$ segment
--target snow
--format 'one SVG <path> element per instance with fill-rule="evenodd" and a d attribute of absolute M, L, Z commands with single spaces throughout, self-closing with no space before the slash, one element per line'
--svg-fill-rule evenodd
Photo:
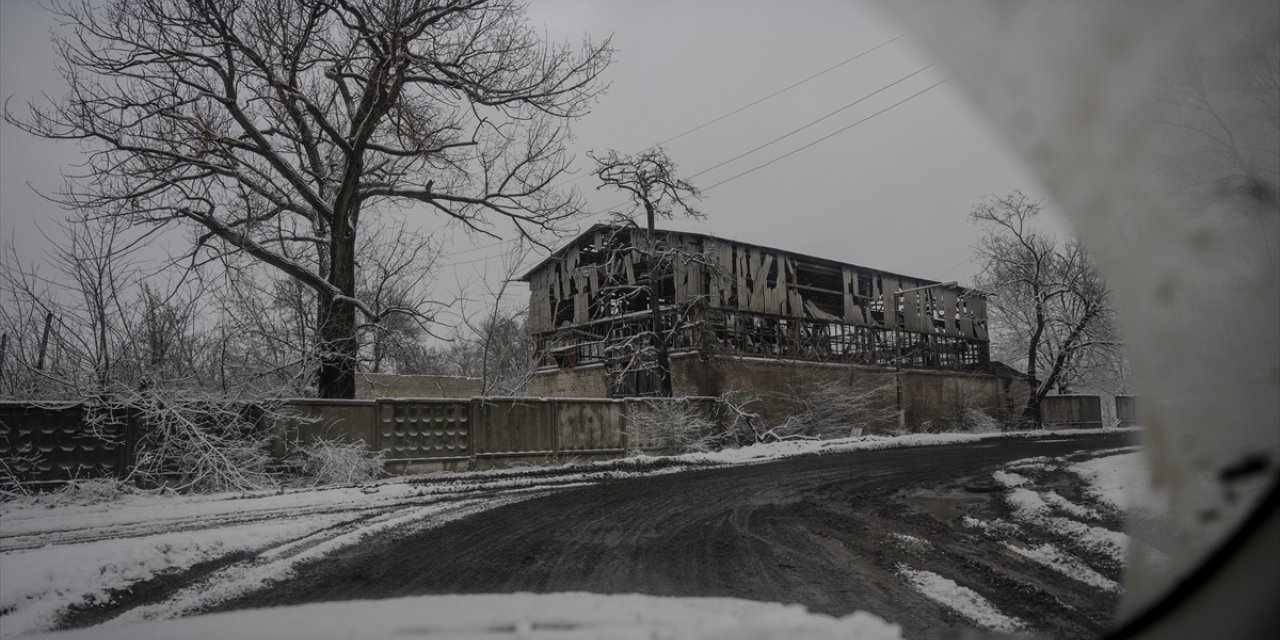
<path fill-rule="evenodd" d="M 261 554 L 256 563 L 245 565 L 232 565 L 189 587 L 172 594 L 163 601 L 131 609 L 104 626 L 112 626 L 159 618 L 169 618 L 192 614 L 208 607 L 245 594 L 288 576 L 298 566 L 357 543 L 363 538 L 394 528 L 417 524 L 417 529 L 425 529 L 519 500 L 526 496 L 515 496 L 505 498 L 438 504 L 402 512 L 393 512 L 374 519 L 358 529 L 340 534 L 299 550 L 293 545 Z"/>
<path fill-rule="evenodd" d="M 50 546 L 0 555 L 0 569 L 5 577 L 0 583 L 0 610 L 8 610 L 0 627 L 0 638 L 49 628 L 63 609 L 74 604 L 92 604 L 105 600 L 110 590 L 124 588 L 135 582 L 149 579 L 166 570 L 183 569 L 233 552 L 249 550 L 312 531 L 332 523 L 332 516 L 275 523 L 260 523 L 200 531 L 106 540 L 90 543 Z"/>
<path fill-rule="evenodd" d="M 1091 434 L 1110 434 L 1137 431 L 1137 428 L 1105 428 L 1101 429 L 1075 429 L 1018 431 L 987 433 L 916 433 L 892 436 L 884 435 L 872 435 L 826 440 L 798 440 L 760 444 L 715 452 L 695 453 L 664 457 L 664 459 L 703 464 L 737 464 L 770 461 L 794 456 L 851 452 L 967 443 L 1003 439 L 1036 438 L 1055 436 L 1077 436 Z"/>
<path fill-rule="evenodd" d="M 988 600 L 974 591 L 938 574 L 932 572 L 912 569 L 904 565 L 898 565 L 898 573 L 925 597 L 943 606 L 976 625 L 989 630 L 1006 633 L 1012 633 L 1024 629 L 1028 626 L 1019 619 L 1003 614 Z"/>
<path fill-rule="evenodd" d="M 1051 544 L 1042 544 L 1033 548 L 1025 548 L 1006 543 L 1006 547 L 1017 554 L 1042 564 L 1060 573 L 1076 580 L 1109 592 L 1119 591 L 1119 585 L 1115 582 L 1096 572 L 1079 559 L 1059 549 Z"/>
<path fill-rule="evenodd" d="M 902 640 L 900 627 L 862 611 L 840 618 L 812 613 L 799 606 L 723 598 L 668 598 L 655 596 L 576 593 L 523 594 L 422 596 L 381 600 L 336 602 L 231 612 L 171 620 L 159 620 L 124 626 L 87 628 L 47 636 L 64 640 L 134 640 L 138 638 L 195 639 L 222 637 L 250 637 L 265 640 L 321 640 L 329 638 L 439 638 L 496 639 L 551 637 L 566 639 L 609 638 L 621 640 L 682 639 L 758 640 L 793 637 L 852 640 Z"/>
<path fill-rule="evenodd" d="M 1070 465 L 1069 470 L 1086 481 L 1091 496 L 1124 512 L 1140 511 L 1155 515 L 1168 514 L 1169 508 L 1167 496 L 1151 487 L 1149 480 L 1151 473 L 1148 461 L 1142 452 L 1130 450 L 1122 454 L 1099 457 Z"/>
<path fill-rule="evenodd" d="M 228 563 L 159 602 L 127 611 L 120 622 L 184 615 L 287 576 L 297 565 L 354 544 L 367 535 L 395 527 L 427 527 L 539 493 L 616 479 L 724 465 L 761 463 L 795 456 L 975 442 L 994 439 L 1051 436 L 1059 432 L 1036 431 L 987 434 L 958 433 L 861 436 L 827 441 L 788 441 L 717 452 L 655 457 L 651 456 L 542 468 L 435 474 L 400 478 L 363 486 L 243 492 L 207 495 L 125 494 L 105 503 L 51 505 L 41 499 L 0 503 L 0 609 L 3 613 L 0 638 L 48 629 L 72 606 L 102 604 L 112 593 L 136 583 L 221 558 Z M 1117 432 L 1110 430 L 1063 430 L 1062 435 Z M 246 554 L 253 561 L 233 562 L 232 553 Z"/>
<path fill-rule="evenodd" d="M 1118 563 L 1124 563 L 1129 542 L 1129 538 L 1126 534 L 1087 524 L 1068 518 L 1052 515 L 1052 510 L 1040 494 L 1032 490 L 1023 488 L 1014 488 L 1005 497 L 1006 501 L 1013 510 L 1014 519 L 1032 524 L 1071 540 L 1077 545 L 1089 551 L 1103 555 Z"/>
<path fill-rule="evenodd" d="M 236 552 L 251 553 L 257 563 L 234 563 L 164 601 L 127 612 L 127 616 L 174 615 L 190 612 L 285 576 L 299 563 L 323 556 L 380 531 L 424 520 L 437 523 L 535 495 L 536 491 L 582 485 L 582 475 L 554 477 L 539 487 L 531 478 L 502 478 L 483 486 L 491 492 L 482 499 L 457 500 L 461 488 L 476 492 L 475 483 L 424 487 L 403 483 L 267 494 L 175 495 L 135 495 L 122 497 L 119 502 L 45 509 L 36 504 L 9 504 L 0 515 L 0 611 L 4 611 L 0 639 L 50 628 L 69 606 L 105 603 L 111 591 Z"/>
<path fill-rule="evenodd" d="M 1017 474 L 1004 471 L 997 471 L 992 474 L 992 478 L 998 483 L 1006 487 L 1021 487 L 1031 483 L 1027 477 Z"/>
<path fill-rule="evenodd" d="M 966 514 L 961 521 L 964 527 L 978 529 L 988 534 L 995 536 L 1009 536 L 1018 534 L 1021 531 L 1018 525 L 999 519 L 989 521 L 978 519 Z"/>
<path fill-rule="evenodd" d="M 1046 503 L 1054 508 L 1063 512 L 1076 519 L 1100 520 L 1101 516 L 1096 510 L 1073 503 L 1052 490 L 1041 492 L 1040 496 Z"/>

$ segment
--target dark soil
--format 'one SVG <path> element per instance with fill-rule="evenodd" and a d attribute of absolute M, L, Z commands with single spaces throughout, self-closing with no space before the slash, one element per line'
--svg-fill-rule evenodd
<path fill-rule="evenodd" d="M 1128 433 L 1054 438 L 1054 442 L 1022 439 L 805 457 L 776 462 L 622 480 L 555 493 L 483 512 L 433 529 L 363 544 L 306 566 L 285 582 L 219 605 L 216 610 L 420 594 L 583 591 L 681 596 L 718 596 L 801 604 L 816 612 L 840 616 L 863 609 L 900 624 L 911 638 L 954 637 L 967 625 L 963 619 L 915 592 L 897 573 L 899 565 L 936 572 L 984 595 L 1003 611 L 1061 639 L 1094 637 L 1109 624 L 1117 596 L 1085 586 L 1009 551 L 998 537 L 961 525 L 962 516 L 993 520 L 1007 513 L 1000 492 L 990 487 L 989 474 L 1010 461 L 1037 456 L 1057 456 L 1130 444 Z M 1071 500 L 1081 496 L 1069 473 L 1053 477 L 1054 489 Z"/>

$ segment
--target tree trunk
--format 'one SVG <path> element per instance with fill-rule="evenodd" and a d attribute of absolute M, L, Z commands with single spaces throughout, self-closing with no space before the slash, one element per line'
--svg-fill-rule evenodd
<path fill-rule="evenodd" d="M 1029 340 L 1026 373 L 1033 386 L 1022 416 L 1023 422 L 1040 426 L 1040 401 L 1044 396 L 1047 388 L 1036 380 L 1039 348 L 1039 343 L 1043 334 L 1047 321 L 1045 317 L 1044 306 L 1040 291 L 1038 287 L 1032 289 L 1036 300 L 1036 325 Z"/>
<path fill-rule="evenodd" d="M 662 397 L 672 397 L 673 387 L 667 337 L 665 336 L 659 296 L 662 273 L 659 267 L 658 253 L 655 240 L 655 213 L 651 204 L 646 201 L 647 221 L 647 241 L 650 258 L 648 282 L 652 319 L 653 346 L 655 350 L 658 373 L 658 394 Z"/>
<path fill-rule="evenodd" d="M 321 294 L 318 298 L 318 327 L 319 369 L 317 383 L 317 393 L 320 398 L 339 399 L 355 399 L 355 377 L 358 347 L 356 332 L 356 308 L 352 301 Z M 330 282 L 347 296 L 354 298 L 355 282 L 355 233 L 345 223 L 332 225 L 333 234 L 330 246 Z"/>

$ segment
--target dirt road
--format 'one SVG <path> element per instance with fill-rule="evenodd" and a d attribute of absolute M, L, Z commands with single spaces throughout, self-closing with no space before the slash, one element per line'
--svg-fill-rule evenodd
<path fill-rule="evenodd" d="M 1006 462 L 1036 456 L 1058 456 L 1130 445 L 1128 434 L 992 442 L 863 452 L 790 459 L 772 463 L 630 479 L 564 491 L 493 510 L 425 532 L 367 542 L 358 549 L 309 565 L 287 582 L 219 606 L 218 610 L 343 599 L 443 593 L 590 591 L 685 596 L 721 596 L 804 604 L 809 610 L 839 615 L 862 609 L 902 624 L 909 638 L 943 637 L 966 624 L 951 612 L 909 588 L 899 573 L 903 565 L 937 572 L 985 596 L 1002 611 L 1062 637 L 1091 637 L 1108 623 L 1116 594 L 1093 590 L 1012 552 L 1000 541 L 961 525 L 962 516 L 996 518 L 1009 513 L 998 494 L 972 490 Z M 1055 488 L 1062 495 L 1087 503 L 1069 478 Z M 1116 579 L 1120 569 L 1099 561 L 1094 567 Z"/>

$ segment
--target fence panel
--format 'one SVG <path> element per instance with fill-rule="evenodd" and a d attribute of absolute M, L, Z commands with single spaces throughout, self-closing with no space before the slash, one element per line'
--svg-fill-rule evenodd
<path fill-rule="evenodd" d="M 289 401 L 285 409 L 296 416 L 282 420 L 275 425 L 279 436 L 275 454 L 279 456 L 287 454 L 289 445 L 309 443 L 320 439 L 353 442 L 362 441 L 371 449 L 376 449 L 377 433 L 377 417 L 375 401 L 362 401 L 307 399 Z"/>
<path fill-rule="evenodd" d="M 464 467 L 470 455 L 472 431 L 471 417 L 467 401 L 417 399 L 413 400 L 377 400 L 378 429 L 373 447 L 386 451 L 389 470 L 396 469 L 402 472 L 431 469 Z"/>
<path fill-rule="evenodd" d="M 128 470 L 130 437 L 134 434 L 127 415 L 121 412 L 119 418 L 103 426 L 105 433 L 93 433 L 84 425 L 85 407 L 81 404 L 44 405 L 4 402 L 0 404 L 0 456 L 9 461 L 18 480 L 35 483 L 56 482 L 82 478 L 105 477 L 124 477 Z"/>
<path fill-rule="evenodd" d="M 1117 426 L 1124 427 L 1134 426 L 1138 420 L 1138 416 L 1137 399 L 1133 396 L 1121 396 L 1117 395 L 1114 400 L 1116 414 Z"/>
<path fill-rule="evenodd" d="M 553 400 L 557 450 L 561 458 L 609 458 L 623 456 L 626 450 L 626 403 L 614 400 Z"/>
<path fill-rule="evenodd" d="M 1042 399 L 1040 406 L 1040 415 L 1043 426 L 1047 428 L 1099 428 L 1103 426 L 1102 420 L 1101 401 L 1100 397 L 1095 395 L 1070 395 L 1068 396 L 1047 396 Z"/>
<path fill-rule="evenodd" d="M 479 468 L 522 464 L 546 464 L 556 460 L 556 444 L 555 403 L 545 399 L 523 398 L 472 398 L 471 403 L 471 414 L 474 420 L 473 455 Z"/>

